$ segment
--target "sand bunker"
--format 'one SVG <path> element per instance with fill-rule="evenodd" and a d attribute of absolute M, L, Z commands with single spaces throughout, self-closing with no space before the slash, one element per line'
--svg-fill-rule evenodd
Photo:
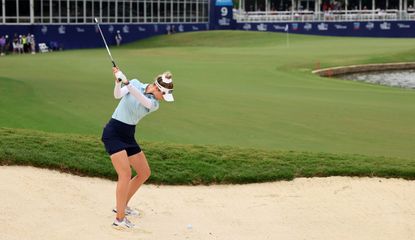
<path fill-rule="evenodd" d="M 26 167 L 10 167 L 0 166 L 0 239 L 14 240 L 31 239 L 78 240 L 105 239 L 155 239 L 159 240 L 190 239 L 256 240 L 261 239 L 316 239 L 320 240 L 327 239 L 371 239 L 415 239 L 415 182 L 396 179 L 331 177 L 325 178 L 297 179 L 293 181 L 243 185 L 187 186 L 164 186 L 146 185 L 137 193 L 131 205 L 141 212 L 142 216 L 130 219 L 138 226 L 132 231 L 126 232 L 114 230 L 110 226 L 114 217 L 111 211 L 115 200 L 114 192 L 116 183 L 107 180 L 74 176 L 53 171 Z"/>

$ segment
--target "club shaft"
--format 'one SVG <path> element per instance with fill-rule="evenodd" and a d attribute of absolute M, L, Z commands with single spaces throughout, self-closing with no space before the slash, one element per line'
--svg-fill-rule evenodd
<path fill-rule="evenodd" d="M 99 31 L 101 35 L 106 48 L 112 63 L 115 68 L 116 66 L 116 65 L 113 59 L 110 51 L 107 44 L 104 36 L 100 27 L 99 23 L 97 21 L 97 24 Z"/>

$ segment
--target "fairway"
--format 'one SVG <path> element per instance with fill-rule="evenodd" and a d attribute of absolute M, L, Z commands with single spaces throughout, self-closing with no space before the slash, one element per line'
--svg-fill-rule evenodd
<path fill-rule="evenodd" d="M 376 156 L 387 156 L 414 159 L 415 127 L 415 91 L 341 80 L 317 77 L 310 72 L 318 65 L 325 67 L 356 64 L 415 61 L 415 47 L 413 39 L 349 38 L 290 35 L 290 43 L 288 48 L 285 34 L 229 31 L 208 31 L 156 37 L 117 48 L 111 45 L 112 56 L 128 78 L 138 78 L 144 82 L 151 82 L 157 74 L 170 69 L 175 81 L 175 102 L 171 104 L 163 102 L 160 110 L 141 121 L 137 129 L 138 140 L 186 144 L 248 147 L 257 149 L 302 151 L 336 153 L 355 153 Z M 103 126 L 109 119 L 118 101 L 113 98 L 113 79 L 107 51 L 103 48 L 21 56 L 15 55 L 0 58 L 0 127 L 36 129 L 49 132 L 72 133 L 100 136 Z"/>

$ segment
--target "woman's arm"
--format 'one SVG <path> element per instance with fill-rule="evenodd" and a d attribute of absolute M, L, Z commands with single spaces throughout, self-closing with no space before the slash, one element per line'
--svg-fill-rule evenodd
<path fill-rule="evenodd" d="M 150 110 L 154 110 L 156 107 L 151 100 L 151 99 L 147 98 L 144 94 L 135 87 L 132 85 L 130 85 L 128 80 L 124 74 L 117 68 L 114 67 L 113 70 L 116 80 L 116 84 L 114 90 L 114 94 L 115 98 L 119 97 L 120 98 L 124 96 L 129 92 L 130 93 L 145 107 Z M 121 79 L 121 80 L 125 85 L 125 86 L 121 88 L 121 83 L 116 79 Z"/>
<path fill-rule="evenodd" d="M 127 88 L 127 86 L 125 86 L 121 88 L 121 82 L 118 82 L 116 79 L 114 90 L 114 95 L 115 99 L 119 99 L 126 95 L 129 91 Z"/>
<path fill-rule="evenodd" d="M 150 110 L 152 110 L 156 107 L 151 100 L 152 99 L 147 98 L 144 94 L 131 84 L 128 84 L 126 87 L 130 93 L 131 94 L 139 101 L 142 105 Z"/>
<path fill-rule="evenodd" d="M 122 82 L 118 80 L 119 78 L 124 79 L 128 81 L 125 76 L 117 67 L 114 67 L 112 68 L 115 78 L 114 95 L 115 99 L 119 99 L 126 95 L 128 92 L 128 90 L 125 86 L 121 88 L 121 84 Z M 116 76 L 120 74 L 122 76 Z"/>

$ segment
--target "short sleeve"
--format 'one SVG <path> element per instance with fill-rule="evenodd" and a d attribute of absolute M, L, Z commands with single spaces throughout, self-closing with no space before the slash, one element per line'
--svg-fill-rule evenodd
<path fill-rule="evenodd" d="M 153 112 L 157 110 L 158 110 L 159 106 L 159 101 L 155 100 L 157 99 L 152 98 L 151 100 L 154 107 L 154 108 L 149 111 L 149 112 Z"/>

